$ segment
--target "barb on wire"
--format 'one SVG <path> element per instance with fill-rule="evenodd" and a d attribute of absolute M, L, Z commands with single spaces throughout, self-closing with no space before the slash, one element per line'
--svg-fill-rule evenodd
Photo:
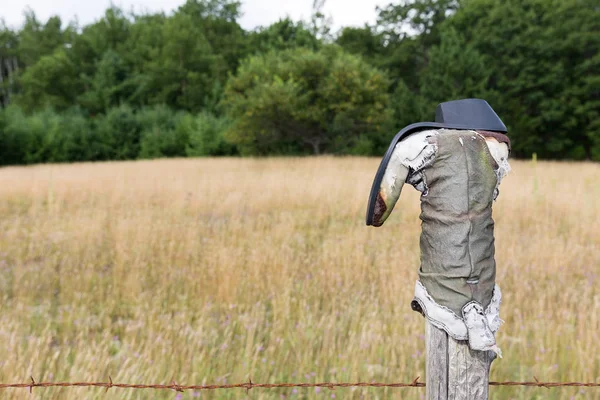
<path fill-rule="evenodd" d="M 331 390 L 338 388 L 360 387 L 381 388 L 385 387 L 394 388 L 425 387 L 425 383 L 419 382 L 420 376 L 416 377 L 412 382 L 406 383 L 357 382 L 353 383 L 336 383 L 332 382 L 312 383 L 253 383 L 251 379 L 244 383 L 216 385 L 180 385 L 173 379 L 170 384 L 146 384 L 114 383 L 109 375 L 109 382 L 37 382 L 31 375 L 29 383 L 0 383 L 0 389 L 17 388 L 28 388 L 31 394 L 33 387 L 49 388 L 47 387 L 102 387 L 107 392 L 109 388 L 138 389 L 171 390 L 182 392 L 186 390 L 203 390 L 234 389 L 238 388 L 245 389 L 248 393 L 249 389 L 258 388 L 270 389 L 277 388 L 327 388 Z M 547 389 L 558 387 L 600 387 L 600 383 L 570 382 L 542 382 L 534 375 L 534 381 L 516 382 L 511 381 L 499 382 L 489 382 L 489 386 L 513 386 L 536 387 L 543 387 Z"/>

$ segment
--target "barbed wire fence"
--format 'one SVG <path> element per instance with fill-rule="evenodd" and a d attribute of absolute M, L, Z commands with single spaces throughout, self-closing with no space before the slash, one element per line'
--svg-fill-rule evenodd
<path fill-rule="evenodd" d="M 170 390 L 181 392 L 188 390 L 201 391 L 235 389 L 243 389 L 247 391 L 257 388 L 267 389 L 304 388 L 324 388 L 332 390 L 339 388 L 352 388 L 356 387 L 369 388 L 397 388 L 426 387 L 425 383 L 419 381 L 420 377 L 416 377 L 412 382 L 404 383 L 361 382 L 349 383 L 336 383 L 332 382 L 312 383 L 255 383 L 250 380 L 244 383 L 215 385 L 182 385 L 173 381 L 169 384 L 147 384 L 115 383 L 110 376 L 108 382 L 38 382 L 31 376 L 30 381 L 25 383 L 0 383 L 0 389 L 28 389 L 31 394 L 34 388 L 67 387 L 88 387 L 103 388 L 107 391 L 112 388 L 133 389 Z M 489 382 L 489 386 L 515 386 L 551 388 L 564 387 L 577 387 L 600 388 L 600 383 L 570 382 L 543 382 L 534 376 L 534 381 L 516 382 L 518 381 Z"/>

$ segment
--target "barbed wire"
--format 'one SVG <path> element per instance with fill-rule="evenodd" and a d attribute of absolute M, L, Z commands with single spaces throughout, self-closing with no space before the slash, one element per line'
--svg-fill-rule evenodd
<path fill-rule="evenodd" d="M 361 387 L 378 388 L 395 388 L 426 387 L 425 383 L 419 382 L 420 377 L 416 377 L 411 383 L 392 383 L 370 382 L 342 383 L 327 382 L 317 383 L 255 383 L 250 380 L 244 383 L 216 385 L 181 385 L 173 381 L 169 384 L 146 384 L 114 383 L 110 376 L 108 382 L 36 382 L 32 376 L 29 383 L 0 383 L 0 389 L 17 388 L 28 388 L 31 394 L 33 388 L 64 387 L 94 387 L 105 388 L 106 391 L 111 388 L 134 389 L 173 390 L 179 392 L 190 390 L 200 391 L 204 390 L 235 389 L 239 388 L 248 390 L 256 388 L 272 389 L 275 388 L 326 388 L 332 390 L 339 388 Z M 600 383 L 568 382 L 541 382 L 534 376 L 534 381 L 524 382 L 511 381 L 499 382 L 489 382 L 489 386 L 516 386 L 554 388 L 557 387 L 600 387 Z"/>

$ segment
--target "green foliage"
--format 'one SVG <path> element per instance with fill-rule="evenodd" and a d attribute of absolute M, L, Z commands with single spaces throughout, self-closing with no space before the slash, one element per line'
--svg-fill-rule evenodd
<path fill-rule="evenodd" d="M 17 88 L 16 81 L 16 77 L 19 71 L 18 68 L 18 52 L 19 38 L 17 33 L 13 31 L 0 18 L 0 107 L 7 106 L 10 104 L 12 95 Z"/>
<path fill-rule="evenodd" d="M 490 78 L 490 71 L 486 66 L 483 57 L 473 46 L 466 42 L 453 27 L 447 27 L 442 32 L 440 43 L 432 47 L 427 54 L 429 61 L 427 65 L 419 74 L 417 85 L 409 81 L 399 80 L 392 96 L 392 107 L 394 114 L 394 119 L 400 128 L 416 121 L 433 121 L 435 106 L 441 102 L 463 98 L 485 98 L 493 104 L 495 93 L 488 88 L 488 82 Z M 412 83 L 412 88 L 408 87 Z"/>
<path fill-rule="evenodd" d="M 198 109 L 202 107 L 204 99 L 209 93 L 213 80 L 219 69 L 218 64 L 219 60 L 213 53 L 211 46 L 196 21 L 190 15 L 179 13 L 171 18 L 166 20 L 162 27 L 163 42 L 156 48 L 157 55 L 145 63 L 144 68 L 152 78 L 150 85 L 154 89 L 149 94 L 152 102 L 163 103 L 189 110 Z"/>
<path fill-rule="evenodd" d="M 503 115 L 514 139 L 514 150 L 518 155 L 528 156 L 535 152 L 542 157 L 569 158 L 578 155 L 591 158 L 594 144 L 600 134 L 597 116 L 600 112 L 600 9 L 594 0 L 511 0 L 500 2 L 489 0 L 470 0 L 449 22 L 464 34 L 465 38 L 485 57 L 485 64 L 492 78 L 489 86 L 501 94 L 495 103 L 498 113 Z"/>
<path fill-rule="evenodd" d="M 112 108 L 104 115 L 99 117 L 94 121 L 99 143 L 94 149 L 93 156 L 93 160 L 122 160 L 135 159 L 139 155 L 142 130 L 142 125 L 139 119 L 135 114 L 133 109 L 127 105 L 120 105 L 122 106 Z"/>
<path fill-rule="evenodd" d="M 389 38 L 402 38 L 414 32 L 434 42 L 438 34 L 438 29 L 445 20 L 459 8 L 460 0 L 407 0 L 397 3 L 391 3 L 383 8 L 379 8 L 378 24 Z"/>
<path fill-rule="evenodd" d="M 263 53 L 275 50 L 285 50 L 298 47 L 303 47 L 315 50 L 319 48 L 321 43 L 305 24 L 301 22 L 295 22 L 288 18 L 280 20 L 269 26 L 260 28 L 249 34 L 249 47 L 255 53 Z"/>
<path fill-rule="evenodd" d="M 392 97 L 391 104 L 393 112 L 396 131 L 416 121 L 432 121 L 434 117 L 434 111 L 430 107 L 431 105 L 429 101 L 422 96 L 412 91 L 405 82 L 401 80 L 398 83 L 391 97 Z"/>
<path fill-rule="evenodd" d="M 383 56 L 377 65 L 389 71 L 394 86 L 403 80 L 413 91 L 418 90 L 421 74 L 428 64 L 428 53 L 431 47 L 440 44 L 440 28 L 448 17 L 457 11 L 459 4 L 459 0 L 408 0 L 400 2 L 391 3 L 382 8 L 378 8 L 378 16 L 376 29 L 385 45 Z"/>
<path fill-rule="evenodd" d="M 25 162 L 25 151 L 26 139 L 29 134 L 29 132 L 22 133 L 17 130 L 21 125 L 18 123 L 20 118 L 22 122 L 22 111 L 16 107 L 12 106 L 0 111 L 0 165 L 21 164 Z"/>
<path fill-rule="evenodd" d="M 350 53 L 362 56 L 366 60 L 368 60 L 372 63 L 376 63 L 385 51 L 382 35 L 373 31 L 375 30 L 367 25 L 361 28 L 351 27 L 343 28 L 336 40 L 336 43 L 342 47 L 346 51 Z"/>
<path fill-rule="evenodd" d="M 17 97 L 16 103 L 23 106 L 24 110 L 37 110 L 49 107 L 55 108 L 59 110 L 64 110 L 75 104 L 75 101 L 82 88 L 77 76 L 77 67 L 64 49 L 57 49 L 53 54 L 41 57 L 37 63 L 25 70 L 21 77 L 20 82 L 22 89 L 21 93 Z"/>
<path fill-rule="evenodd" d="M 361 148 L 364 148 L 365 136 L 376 134 L 388 119 L 387 107 L 389 99 L 386 91 L 388 83 L 385 74 L 373 68 L 359 58 L 346 53 L 336 46 L 328 46 L 319 51 L 313 51 L 301 48 L 252 57 L 241 65 L 237 75 L 229 80 L 225 93 L 224 104 L 234 122 L 228 136 L 232 142 L 237 144 L 242 154 L 297 153 L 311 151 L 318 155 L 321 151 L 346 152 L 354 148 L 361 138 Z"/>
<path fill-rule="evenodd" d="M 89 151 L 94 138 L 91 134 L 89 121 L 78 109 L 72 109 L 59 114 L 49 109 L 44 110 L 31 116 L 26 116 L 22 111 L 15 107 L 9 107 L 0 114 L 0 160 L 0 164 L 27 164 L 47 162 L 64 162 L 89 160 L 91 155 Z"/>
<path fill-rule="evenodd" d="M 189 143 L 186 149 L 186 155 L 191 157 L 232 155 L 236 154 L 236 148 L 225 139 L 225 134 L 231 125 L 231 121 L 225 117 L 218 117 L 208 112 L 204 112 L 196 116 L 186 115 L 180 122 L 178 129 L 187 133 L 189 139 Z"/>
<path fill-rule="evenodd" d="M 97 22 L 80 27 L 76 23 L 64 24 L 58 16 L 40 22 L 32 11 L 26 11 L 24 24 L 16 31 L 0 21 L 0 164 L 244 154 L 250 155 L 327 153 L 382 155 L 394 133 L 410 123 L 433 119 L 436 103 L 459 98 L 478 97 L 488 100 L 508 126 L 513 145 L 513 156 L 529 157 L 533 152 L 544 158 L 600 160 L 600 8 L 595 0 L 406 0 L 378 8 L 377 24 L 342 28 L 336 36 L 331 33 L 331 20 L 324 12 L 324 0 L 313 0 L 313 11 L 308 21 L 282 20 L 246 33 L 239 24 L 240 2 L 235 0 L 188 0 L 172 13 L 133 14 L 111 5 Z"/>
<path fill-rule="evenodd" d="M 456 30 L 450 27 L 442 31 L 440 44 L 432 47 L 428 53 L 429 63 L 420 76 L 419 94 L 428 101 L 427 110 L 433 111 L 436 105 L 445 101 L 463 98 L 484 98 L 492 102 L 492 95 L 488 89 L 488 81 L 490 77 L 490 70 L 486 65 L 483 57 L 475 48 L 461 37 Z"/>
<path fill-rule="evenodd" d="M 101 59 L 97 62 L 95 72 L 93 78 L 85 77 L 85 83 L 88 88 L 83 94 L 78 97 L 78 102 L 93 114 L 104 112 L 110 108 L 125 102 L 130 99 L 129 95 L 132 83 L 128 78 L 128 67 L 120 55 L 113 50 L 109 49 L 103 54 Z"/>
<path fill-rule="evenodd" d="M 185 156 L 185 149 L 188 142 L 188 136 L 186 132 L 181 130 L 176 129 L 178 121 L 182 117 L 164 105 L 160 105 L 149 108 L 145 108 L 138 112 L 136 116 L 141 128 L 141 137 L 139 158 L 181 157 Z"/>
<path fill-rule="evenodd" d="M 241 2 L 233 0 L 187 0 L 185 4 L 180 7 L 178 14 L 182 14 L 189 15 L 197 26 L 202 30 L 203 35 L 218 58 L 217 68 L 218 68 L 217 74 L 220 79 L 225 79 L 229 71 L 235 70 L 239 62 L 247 53 L 245 33 L 237 21 L 241 14 Z"/>
<path fill-rule="evenodd" d="M 165 157 L 210 156 L 232 155 L 237 154 L 236 147 L 225 140 L 224 134 L 230 125 L 229 119 L 205 112 L 195 115 L 180 111 L 175 111 L 164 105 L 145 107 L 136 112 L 129 106 L 124 105 L 108 109 L 106 114 L 91 119 L 88 114 L 78 108 L 73 108 L 57 113 L 49 108 L 26 115 L 20 108 L 12 106 L 0 111 L 0 165 L 29 164 L 34 163 L 142 159 Z"/>
<path fill-rule="evenodd" d="M 19 34 L 19 55 L 22 64 L 26 66 L 34 65 L 40 58 L 50 55 L 64 44 L 68 42 L 69 37 L 73 32 L 74 27 L 70 27 L 66 30 L 62 30 L 62 22 L 59 16 L 50 17 L 44 25 L 38 20 L 33 11 L 29 10 L 25 12 L 25 22 Z"/>

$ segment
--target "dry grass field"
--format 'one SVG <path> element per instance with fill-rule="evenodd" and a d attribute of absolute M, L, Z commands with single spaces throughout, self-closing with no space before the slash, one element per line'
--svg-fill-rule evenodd
<path fill-rule="evenodd" d="M 418 192 L 407 186 L 389 221 L 381 229 L 364 226 L 365 206 L 378 159 L 325 157 L 285 159 L 203 159 L 0 168 L 0 382 L 37 380 L 74 381 L 93 380 L 144 383 L 210 383 L 318 381 L 410 381 L 419 375 L 424 378 L 424 320 L 409 309 L 419 261 L 418 239 L 420 230 Z M 600 381 L 600 164 L 513 161 L 513 171 L 503 183 L 494 210 L 499 285 L 505 293 L 501 317 L 506 321 L 497 337 L 505 357 L 492 365 L 492 380 L 525 380 Z M 424 389 L 251 390 L 248 398 L 244 390 L 176 394 L 170 391 L 69 388 L 1 391 L 1 399 L 331 399 L 424 399 Z M 600 399 L 600 389 L 491 388 L 491 399 Z"/>

